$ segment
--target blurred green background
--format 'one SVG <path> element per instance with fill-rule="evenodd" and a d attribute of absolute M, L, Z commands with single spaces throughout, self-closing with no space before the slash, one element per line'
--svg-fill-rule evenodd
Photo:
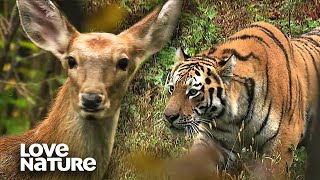
<path fill-rule="evenodd" d="M 168 131 L 160 122 L 167 97 L 166 77 L 175 61 L 174 56 L 177 47 L 183 47 L 188 55 L 193 55 L 217 43 L 222 42 L 224 38 L 241 29 L 252 22 L 261 21 L 271 22 L 281 28 L 290 36 L 295 36 L 320 26 L 320 4 L 318 0 L 287 0 L 283 1 L 271 0 L 189 0 L 184 2 L 182 16 L 178 27 L 174 33 L 172 40 L 165 48 L 147 61 L 134 79 L 123 102 L 117 135 L 111 163 L 105 179 L 141 179 L 130 164 L 129 155 L 138 151 L 147 152 L 159 158 L 176 157 L 184 153 L 189 145 L 188 141 L 171 136 Z M 64 82 L 66 75 L 58 60 L 50 54 L 40 49 L 30 42 L 19 25 L 19 20 L 14 0 L 0 0 L 0 135 L 17 134 L 25 131 L 33 127 L 45 117 L 52 102 L 59 88 Z M 82 32 L 93 31 L 100 31 L 118 33 L 132 25 L 156 7 L 160 6 L 163 1 L 156 0 L 56 0 L 74 25 Z M 303 178 L 305 154 L 303 149 L 298 149 L 296 153 L 292 172 L 297 179 Z"/>

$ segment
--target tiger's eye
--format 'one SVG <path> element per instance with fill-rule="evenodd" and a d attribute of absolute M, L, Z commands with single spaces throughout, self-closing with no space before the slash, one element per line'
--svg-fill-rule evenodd
<path fill-rule="evenodd" d="M 169 85 L 169 92 L 171 95 L 174 90 L 174 86 L 173 85 Z"/>
<path fill-rule="evenodd" d="M 189 96 L 193 96 L 197 94 L 198 92 L 198 90 L 194 89 L 192 89 L 188 92 Z"/>

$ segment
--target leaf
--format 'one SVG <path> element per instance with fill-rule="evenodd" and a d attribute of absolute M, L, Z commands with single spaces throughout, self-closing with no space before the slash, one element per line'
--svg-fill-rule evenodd
<path fill-rule="evenodd" d="M 28 105 L 28 104 L 27 100 L 23 98 L 20 98 L 15 101 L 15 105 L 19 108 L 22 108 L 23 109 L 27 107 Z"/>
<path fill-rule="evenodd" d="M 11 68 L 11 64 L 7 63 L 3 66 L 3 71 L 6 72 L 8 72 Z"/>
<path fill-rule="evenodd" d="M 122 8 L 114 4 L 111 4 L 92 16 L 87 19 L 86 22 L 86 30 L 89 30 L 94 29 L 95 31 L 99 31 L 110 32 L 114 31 L 119 22 L 120 22 L 126 18 L 127 16 L 127 12 Z"/>
<path fill-rule="evenodd" d="M 39 49 L 35 44 L 30 41 L 20 41 L 19 44 L 20 46 L 31 50 L 34 52 L 40 51 L 39 50 Z"/>
<path fill-rule="evenodd" d="M 23 132 L 24 132 L 30 128 L 30 122 L 28 120 L 24 119 L 5 119 L 0 121 L 1 125 L 3 125 L 7 130 L 7 134 L 19 134 Z"/>

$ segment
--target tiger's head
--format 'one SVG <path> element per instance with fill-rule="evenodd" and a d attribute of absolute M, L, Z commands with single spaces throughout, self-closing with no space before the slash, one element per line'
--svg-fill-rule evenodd
<path fill-rule="evenodd" d="M 192 135 L 196 134 L 198 131 L 198 127 L 200 123 L 211 123 L 212 121 L 223 117 L 228 109 L 228 103 L 227 92 L 228 86 L 232 78 L 236 62 L 236 57 L 233 55 L 225 59 L 219 59 L 214 57 L 200 56 L 188 57 L 180 48 L 176 53 L 178 62 L 174 66 L 171 72 L 168 83 L 170 96 L 164 112 L 165 123 L 173 133 Z"/>

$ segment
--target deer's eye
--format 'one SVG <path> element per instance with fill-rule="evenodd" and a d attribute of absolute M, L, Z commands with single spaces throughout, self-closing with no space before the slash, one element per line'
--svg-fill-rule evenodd
<path fill-rule="evenodd" d="M 73 69 L 76 68 L 77 64 L 77 61 L 75 60 L 76 59 L 70 56 L 69 56 L 66 58 L 68 62 L 69 69 Z"/>
<path fill-rule="evenodd" d="M 128 66 L 128 59 L 127 58 L 123 58 L 119 60 L 118 61 L 116 65 L 117 67 L 118 68 L 122 70 L 125 71 Z"/>

